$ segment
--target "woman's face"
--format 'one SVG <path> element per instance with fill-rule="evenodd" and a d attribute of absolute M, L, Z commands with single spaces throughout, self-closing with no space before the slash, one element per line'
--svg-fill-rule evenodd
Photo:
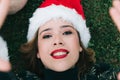
<path fill-rule="evenodd" d="M 61 19 L 54 19 L 56 20 L 51 20 L 46 23 L 39 28 L 38 35 L 38 50 L 37 57 L 40 58 L 45 67 L 52 70 L 60 72 L 63 71 L 67 70 L 71 68 L 75 65 L 79 58 L 79 52 L 83 51 L 82 50 L 81 46 L 80 45 L 78 35 L 76 30 L 74 29 L 72 24 Z"/>

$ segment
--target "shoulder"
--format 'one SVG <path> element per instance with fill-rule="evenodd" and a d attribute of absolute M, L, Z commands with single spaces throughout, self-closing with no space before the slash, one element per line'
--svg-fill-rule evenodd
<path fill-rule="evenodd" d="M 0 80 L 17 80 L 16 75 L 15 77 L 14 73 L 10 72 L 0 72 Z"/>
<path fill-rule="evenodd" d="M 23 71 L 19 73 L 11 72 L 3 73 L 5 72 L 0 72 L 0 80 L 41 80 L 37 75 L 28 71 Z"/>
<path fill-rule="evenodd" d="M 91 78 L 86 80 L 117 80 L 116 77 L 117 72 L 120 71 L 120 69 L 114 68 L 109 65 L 110 64 L 102 63 L 98 63 L 100 64 L 95 64 L 89 71 L 86 75 L 88 78 Z"/>
<path fill-rule="evenodd" d="M 24 71 L 18 74 L 15 74 L 18 76 L 16 76 L 18 80 L 43 80 L 41 79 L 35 74 L 29 71 Z"/>

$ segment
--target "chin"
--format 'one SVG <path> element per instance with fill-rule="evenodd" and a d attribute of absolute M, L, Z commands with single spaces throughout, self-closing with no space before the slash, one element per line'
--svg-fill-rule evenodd
<path fill-rule="evenodd" d="M 73 67 L 65 67 L 61 66 L 63 67 L 59 66 L 61 67 L 55 67 L 50 70 L 52 70 L 58 72 L 63 72 L 68 70 L 72 68 Z"/>

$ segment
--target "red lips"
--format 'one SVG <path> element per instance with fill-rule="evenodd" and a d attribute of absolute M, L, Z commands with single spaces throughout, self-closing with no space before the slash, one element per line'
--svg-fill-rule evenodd
<path fill-rule="evenodd" d="M 60 59 L 64 58 L 68 55 L 69 51 L 65 49 L 58 49 L 53 51 L 52 50 L 51 56 L 55 59 Z"/>

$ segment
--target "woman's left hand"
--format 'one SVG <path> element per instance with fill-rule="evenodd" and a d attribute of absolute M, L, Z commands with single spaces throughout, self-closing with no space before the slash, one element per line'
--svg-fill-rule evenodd
<path fill-rule="evenodd" d="M 9 4 L 10 4 L 9 0 L 0 0 L 0 28 L 1 28 L 4 21 L 8 13 L 9 8 Z"/>
<path fill-rule="evenodd" d="M 120 0 L 113 0 L 112 5 L 114 5 L 110 8 L 109 12 L 111 17 L 113 21 L 117 27 L 120 32 Z"/>
<path fill-rule="evenodd" d="M 117 80 L 120 80 L 120 72 L 118 72 L 117 76 Z"/>
<path fill-rule="evenodd" d="M 11 65 L 9 61 L 4 60 L 0 58 L 0 72 L 9 72 L 11 69 Z"/>

